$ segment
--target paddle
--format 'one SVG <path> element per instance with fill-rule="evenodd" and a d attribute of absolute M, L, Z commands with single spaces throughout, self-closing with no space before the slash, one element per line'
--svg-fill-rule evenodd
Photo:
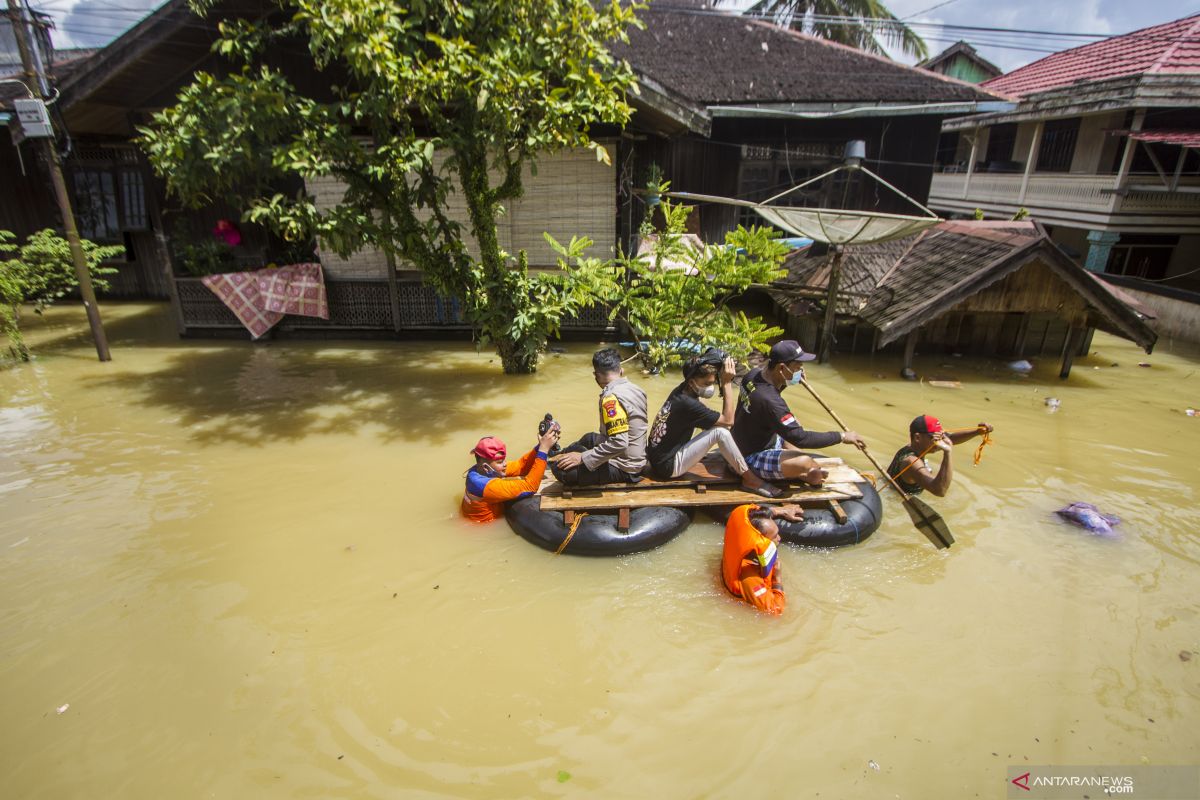
<path fill-rule="evenodd" d="M 916 528 L 923 534 L 939 549 L 949 548 L 955 540 L 943 518 L 923 501 L 905 492 L 893 478 L 880 465 L 868 451 L 864 443 L 860 448 L 874 466 L 888 481 L 902 499 L 904 506 Z M 844 432 L 850 430 L 837 414 L 803 378 L 801 383 L 833 418 Z"/>

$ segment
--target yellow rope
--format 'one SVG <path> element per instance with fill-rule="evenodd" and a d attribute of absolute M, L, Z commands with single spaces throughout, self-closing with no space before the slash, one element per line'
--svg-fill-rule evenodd
<path fill-rule="evenodd" d="M 553 555 L 561 554 L 564 550 L 575 534 L 583 518 L 587 516 L 587 511 L 577 515 L 572 523 L 567 535 Z"/>
<path fill-rule="evenodd" d="M 985 446 L 992 444 L 990 434 L 986 429 L 987 428 L 980 427 L 981 435 L 981 440 L 974 454 L 974 465 L 978 465 L 981 460 Z"/>

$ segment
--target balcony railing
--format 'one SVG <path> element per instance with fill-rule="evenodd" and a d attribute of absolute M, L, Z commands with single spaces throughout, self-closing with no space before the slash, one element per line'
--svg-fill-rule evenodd
<path fill-rule="evenodd" d="M 1126 214 L 1176 216 L 1200 213 L 1200 194 L 1194 190 L 1200 186 L 1200 178 L 1191 176 L 1180 179 L 1180 192 L 1157 191 L 1158 176 L 1135 175 L 1128 180 L 1126 193 L 1116 194 L 1116 175 L 1050 174 L 1030 174 L 1027 180 L 1022 174 L 962 173 L 935 173 L 930 192 L 930 205 L 955 210 L 968 206 L 1006 211 L 1025 206 L 1035 217 L 1051 220 Z"/>

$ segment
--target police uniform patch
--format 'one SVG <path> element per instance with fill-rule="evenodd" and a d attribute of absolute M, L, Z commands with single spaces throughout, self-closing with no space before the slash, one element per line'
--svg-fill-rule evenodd
<path fill-rule="evenodd" d="M 608 396 L 601 399 L 600 406 L 601 425 L 607 437 L 630 431 L 627 413 L 617 398 L 612 396 Z"/>

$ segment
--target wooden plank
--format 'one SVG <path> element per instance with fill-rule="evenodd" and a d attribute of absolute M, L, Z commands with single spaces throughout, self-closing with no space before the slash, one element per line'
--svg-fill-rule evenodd
<path fill-rule="evenodd" d="M 564 524 L 570 526 L 574 521 L 576 513 L 574 509 L 569 509 L 564 512 Z"/>
<path fill-rule="evenodd" d="M 830 500 L 829 505 L 835 518 L 839 524 L 845 524 L 848 519 L 848 515 L 837 500 Z"/>
<path fill-rule="evenodd" d="M 617 530 L 623 533 L 628 531 L 630 526 L 630 507 L 622 507 L 618 509 L 618 515 Z"/>
<path fill-rule="evenodd" d="M 855 483 L 827 484 L 820 489 L 807 489 L 787 488 L 779 498 L 769 499 L 735 488 L 710 488 L 703 495 L 691 489 L 664 489 L 653 492 L 623 490 L 599 492 L 577 492 L 573 498 L 542 496 L 541 510 L 597 510 L 662 506 L 682 507 L 687 506 L 717 506 L 747 504 L 796 503 L 808 506 L 824 506 L 831 500 L 858 499 L 862 497 L 861 491 Z"/>
<path fill-rule="evenodd" d="M 568 498 L 579 492 L 597 490 L 604 491 L 629 490 L 638 491 L 685 487 L 693 488 L 699 485 L 730 484 L 740 484 L 740 477 L 731 472 L 725 473 L 708 463 L 703 463 L 695 469 L 675 479 L 662 480 L 646 477 L 636 484 L 621 483 L 615 484 L 604 484 L 587 487 L 566 487 L 550 475 L 544 477 L 538 493 L 547 496 L 561 495 Z M 862 480 L 858 471 L 839 458 L 817 457 L 816 462 L 828 472 L 827 482 L 838 483 L 858 482 Z M 773 481 L 773 483 L 786 485 L 790 482 Z M 725 466 L 722 460 L 719 465 Z"/>

